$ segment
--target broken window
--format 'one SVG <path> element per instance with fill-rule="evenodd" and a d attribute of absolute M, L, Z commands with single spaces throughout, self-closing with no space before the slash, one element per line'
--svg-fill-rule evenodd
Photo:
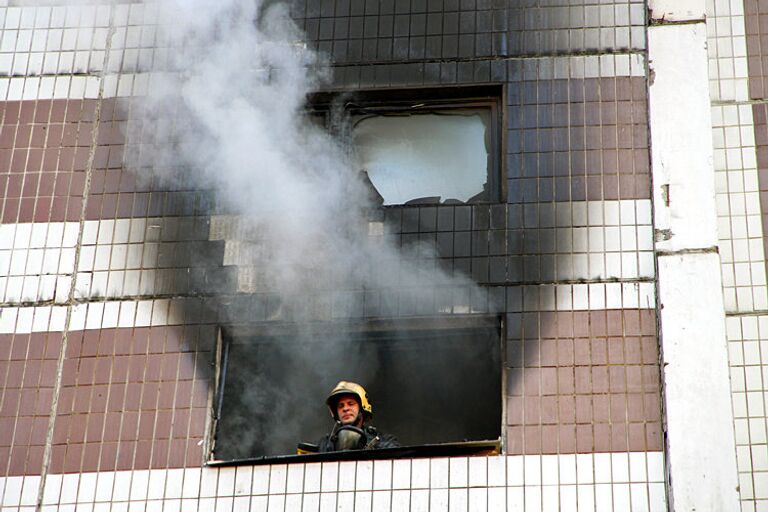
<path fill-rule="evenodd" d="M 215 442 L 212 457 L 213 461 L 273 460 L 277 457 L 326 459 L 332 458 L 430 455 L 498 451 L 502 421 L 501 322 L 498 317 L 471 317 L 466 318 L 371 321 L 355 325 L 326 324 L 262 328 L 232 329 L 225 331 L 222 340 L 219 385 L 215 410 Z M 298 442 L 315 443 L 332 429 L 333 422 L 325 402 L 328 393 L 339 380 L 350 380 L 364 384 L 373 407 L 372 424 L 381 432 L 397 436 L 403 448 L 296 456 Z"/>
<path fill-rule="evenodd" d="M 449 89 L 410 91 L 362 92 L 332 99 L 330 95 L 319 95 L 313 102 L 313 113 L 328 117 L 326 124 L 348 142 L 353 160 L 366 175 L 384 206 L 407 204 L 456 204 L 500 201 L 502 191 L 499 160 L 499 123 L 498 106 L 499 90 L 492 88 L 453 88 Z"/>

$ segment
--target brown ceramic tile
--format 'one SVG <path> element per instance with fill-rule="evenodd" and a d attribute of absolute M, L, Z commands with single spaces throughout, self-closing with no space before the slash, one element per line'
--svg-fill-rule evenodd
<path fill-rule="evenodd" d="M 198 408 L 190 409 L 190 414 L 189 435 L 193 437 L 202 438 L 205 434 L 205 428 L 209 413 L 207 408 Z"/>
<path fill-rule="evenodd" d="M 629 451 L 647 451 L 651 449 L 647 446 L 646 439 L 646 429 L 644 423 L 631 423 L 627 426 L 628 438 L 628 447 Z"/>
<path fill-rule="evenodd" d="M 611 450 L 620 452 L 629 451 L 627 425 L 626 423 L 614 423 L 610 425 L 611 437 Z"/>
<path fill-rule="evenodd" d="M 188 408 L 192 407 L 193 383 L 190 379 L 185 381 L 178 381 L 174 402 L 174 408 Z"/>
<path fill-rule="evenodd" d="M 520 454 L 524 453 L 524 436 L 523 438 L 524 427 L 520 426 L 512 426 L 506 428 L 507 449 L 509 454 Z"/>
<path fill-rule="evenodd" d="M 628 421 L 633 422 L 641 422 L 646 420 L 648 415 L 647 415 L 644 403 L 644 395 L 639 393 L 631 393 L 626 395 L 626 412 Z"/>
<path fill-rule="evenodd" d="M 576 397 L 572 396 L 561 396 L 557 397 L 558 409 L 558 422 L 561 423 L 571 424 L 576 422 Z"/>
<path fill-rule="evenodd" d="M 598 422 L 608 422 L 610 418 L 610 397 L 607 395 L 592 395 L 592 403 L 593 421 Z"/>
<path fill-rule="evenodd" d="M 541 395 L 556 395 L 558 392 L 558 382 L 557 378 L 558 372 L 557 368 L 540 368 L 541 382 Z"/>
<path fill-rule="evenodd" d="M 591 352 L 591 341 L 587 338 L 578 338 L 573 341 L 574 349 L 574 365 L 592 365 Z"/>
<path fill-rule="evenodd" d="M 567 395 L 572 395 L 575 391 L 575 376 L 574 367 L 570 366 L 571 367 L 562 367 L 557 369 L 557 392 L 560 396 Z"/>
<path fill-rule="evenodd" d="M 575 395 L 576 419 L 576 423 L 583 424 L 592 423 L 594 417 L 593 414 L 593 397 L 590 395 Z"/>
<path fill-rule="evenodd" d="M 609 388 L 612 393 L 624 393 L 627 389 L 627 385 L 626 368 L 622 366 L 609 366 L 608 370 Z"/>
<path fill-rule="evenodd" d="M 610 425 L 606 423 L 596 423 L 592 425 L 594 435 L 593 442 L 594 452 L 607 452 L 612 451 L 611 434 L 612 430 Z"/>
<path fill-rule="evenodd" d="M 558 435 L 559 433 L 559 426 L 551 425 L 545 425 L 541 427 L 541 454 L 554 454 L 558 453 L 559 443 Z"/>
<path fill-rule="evenodd" d="M 174 438 L 186 438 L 190 421 L 190 409 L 175 409 L 174 418 L 171 435 Z"/>
<path fill-rule="evenodd" d="M 129 470 L 134 468 L 133 463 L 136 446 L 136 441 L 123 441 L 118 445 L 115 469 L 120 470 Z"/>
<path fill-rule="evenodd" d="M 574 340 L 572 338 L 558 340 L 557 347 L 557 362 L 558 366 L 574 366 Z"/>
<path fill-rule="evenodd" d="M 557 340 L 553 339 L 544 339 L 539 342 L 530 343 L 533 349 L 537 344 L 539 347 L 539 364 L 542 366 L 556 366 L 558 359 L 558 353 Z"/>
<path fill-rule="evenodd" d="M 540 399 L 540 420 L 542 424 L 556 424 L 558 421 L 558 407 L 557 405 L 558 401 L 556 396 L 545 396 Z"/>
<path fill-rule="evenodd" d="M 538 426 L 534 427 L 526 426 L 523 431 L 524 443 L 524 454 L 542 454 L 542 438 L 541 427 Z"/>
<path fill-rule="evenodd" d="M 136 452 L 134 455 L 133 468 L 151 468 L 152 449 L 153 441 L 136 441 Z M 160 458 L 162 455 L 161 451 L 158 449 L 155 455 Z M 157 467 L 163 467 L 162 464 Z"/>
<path fill-rule="evenodd" d="M 590 453 L 594 451 L 594 444 L 595 436 L 593 432 L 593 424 L 588 424 L 586 425 L 576 425 L 576 453 Z"/>
<path fill-rule="evenodd" d="M 100 449 L 99 470 L 104 471 L 113 471 L 116 469 L 116 465 L 118 448 L 118 443 L 110 442 L 108 443 L 100 443 Z"/>
<path fill-rule="evenodd" d="M 607 393 L 610 389 L 610 385 L 608 368 L 603 366 L 594 366 L 591 371 L 592 391 L 594 393 Z"/>

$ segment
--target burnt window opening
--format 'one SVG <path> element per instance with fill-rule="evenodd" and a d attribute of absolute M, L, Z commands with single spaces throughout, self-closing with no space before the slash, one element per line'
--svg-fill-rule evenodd
<path fill-rule="evenodd" d="M 503 201 L 504 190 L 501 163 L 500 87 L 487 86 L 393 91 L 358 91 L 353 93 L 317 94 L 310 99 L 310 111 L 316 122 L 322 123 L 346 144 L 353 160 L 374 191 L 382 206 L 408 205 L 493 203 Z"/>
<path fill-rule="evenodd" d="M 356 324 L 285 325 L 278 327 L 239 327 L 223 330 L 218 388 L 214 408 L 214 442 L 209 464 L 274 462 L 278 460 L 296 461 L 365 458 L 429 456 L 474 453 L 498 453 L 500 445 L 502 421 L 501 319 L 497 317 L 472 316 L 460 318 L 372 321 Z M 315 443 L 332 429 L 333 421 L 325 402 L 328 393 L 340 379 L 358 382 L 366 388 L 373 407 L 372 423 L 380 432 L 396 436 L 403 447 L 395 448 L 297 455 L 298 443 Z"/>

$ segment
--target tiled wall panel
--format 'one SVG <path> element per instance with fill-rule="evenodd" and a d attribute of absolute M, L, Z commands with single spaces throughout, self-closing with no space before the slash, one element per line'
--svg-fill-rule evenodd
<path fill-rule="evenodd" d="M 613 0 L 596 4 L 582 0 L 572 0 L 556 4 L 540 2 L 524 3 L 493 0 L 402 1 L 390 0 L 363 3 L 345 0 L 317 2 L 293 0 L 292 14 L 301 24 L 310 42 L 320 50 L 331 55 L 336 63 L 436 59 L 467 59 L 497 56 L 537 55 L 553 53 L 608 52 L 619 50 L 643 50 L 645 46 L 645 7 L 641 0 Z"/>
<path fill-rule="evenodd" d="M 165 67 L 168 58 L 144 5 L 0 9 L 5 16 L 0 49 L 0 185 L 3 195 L 0 246 L 0 332 L 18 352 L 16 340 L 67 339 L 56 412 L 50 420 L 50 371 L 34 388 L 40 408 L 4 416 L 16 394 L 33 392 L 8 385 L 11 372 L 28 375 L 57 362 L 58 351 L 39 358 L 9 355 L 0 420 L 14 422 L 14 436 L 33 423 L 29 440 L 15 437 L 0 444 L 2 510 L 36 505 L 47 428 L 52 426 L 49 474 L 44 475 L 43 510 L 92 509 L 208 509 L 333 510 L 350 506 L 368 510 L 507 510 L 570 509 L 662 510 L 665 506 L 648 155 L 644 2 L 637 0 L 534 2 L 491 0 L 293 1 L 292 11 L 311 43 L 335 58 L 333 89 L 371 89 L 495 84 L 504 85 L 503 175 L 509 180 L 503 205 L 390 209 L 373 231 L 404 246 L 419 240 L 434 245 L 441 264 L 483 286 L 451 290 L 450 296 L 415 304 L 404 289 L 394 310 L 382 311 L 376 290 L 344 290 L 304 297 L 320 312 L 314 320 L 492 312 L 506 315 L 505 456 L 490 457 L 201 468 L 212 355 L 218 324 L 236 317 L 263 323 L 297 319 L 279 307 L 280 297 L 259 285 L 258 272 L 246 256 L 250 241 L 208 192 L 136 176 L 122 167 L 127 138 L 141 152 L 140 112 L 128 97 L 146 92 L 148 66 Z"/>
<path fill-rule="evenodd" d="M 135 508 L 197 510 L 207 509 L 262 510 L 335 510 L 345 508 L 379 511 L 392 510 L 545 510 L 577 506 L 581 509 L 598 510 L 612 509 L 657 512 L 665 510 L 662 454 L 657 452 L 571 455 L 567 456 L 523 456 L 345 462 L 227 468 L 196 468 L 146 471 L 88 472 L 80 474 L 53 474 L 46 480 L 42 502 L 44 511 L 66 510 L 78 508 L 131 510 Z M 39 476 L 0 478 L 3 512 L 35 505 Z"/>
<path fill-rule="evenodd" d="M 0 475 L 39 474 L 41 469 L 56 376 L 56 362 L 59 356 L 62 332 L 46 332 L 30 334 L 0 334 Z"/>
<path fill-rule="evenodd" d="M 182 326 L 71 331 L 63 366 L 62 386 L 53 433 L 53 453 L 50 470 L 60 473 L 123 469 L 139 469 L 196 466 L 202 461 L 201 442 L 207 417 L 208 384 L 210 377 L 210 340 L 215 338 L 214 326 Z"/>
<path fill-rule="evenodd" d="M 529 313 L 510 316 L 508 331 L 510 336 L 507 348 L 507 423 L 508 454 L 617 452 L 630 451 L 656 451 L 662 448 L 658 353 L 655 318 L 652 310 L 608 310 L 581 312 Z"/>
<path fill-rule="evenodd" d="M 765 312 L 768 307 L 768 287 L 766 283 L 768 244 L 768 153 L 766 149 L 768 133 L 764 101 L 766 97 L 765 19 L 768 11 L 763 3 L 754 0 L 724 1 L 715 0 L 708 3 L 708 20 L 711 86 L 712 96 L 720 246 L 723 265 L 724 297 L 728 314 L 727 321 L 738 467 L 743 511 L 760 510 L 768 506 L 768 479 L 765 475 L 765 392 L 768 387 L 761 376 L 765 368 Z"/>

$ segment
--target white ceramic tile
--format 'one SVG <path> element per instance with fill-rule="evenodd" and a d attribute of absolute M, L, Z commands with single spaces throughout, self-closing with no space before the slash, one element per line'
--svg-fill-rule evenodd
<path fill-rule="evenodd" d="M 386 460 L 377 460 L 373 462 L 373 490 L 383 490 L 392 488 L 392 473 L 393 469 L 392 465 L 392 461 Z"/>
<path fill-rule="evenodd" d="M 322 463 L 322 469 L 321 490 L 324 492 L 333 491 L 337 490 L 338 484 L 338 472 L 339 468 L 338 463 L 330 462 L 328 463 Z"/>
<path fill-rule="evenodd" d="M 597 484 L 594 486 L 595 492 L 595 504 L 596 510 L 613 510 L 613 503 L 612 486 L 609 484 Z"/>
<path fill-rule="evenodd" d="M 356 461 L 345 461 L 339 463 L 338 482 L 338 491 L 355 491 L 356 469 Z"/>
<path fill-rule="evenodd" d="M 558 459 L 559 481 L 560 485 L 569 485 L 577 483 L 577 478 L 576 455 L 559 455 Z"/>
<path fill-rule="evenodd" d="M 293 464 L 288 466 L 286 489 L 286 493 L 301 493 L 304 483 L 304 465 Z"/>
<path fill-rule="evenodd" d="M 507 458 L 507 484 L 510 486 L 523 486 L 525 482 L 524 456 L 511 456 Z"/>
<path fill-rule="evenodd" d="M 613 502 L 615 510 L 631 510 L 630 489 L 629 484 L 622 483 L 618 484 L 614 483 L 612 491 L 613 495 Z"/>
<path fill-rule="evenodd" d="M 520 512 L 524 511 L 525 499 L 525 491 L 523 487 L 507 487 L 507 511 L 512 512 Z"/>
<path fill-rule="evenodd" d="M 453 488 L 449 490 L 449 512 L 467 512 L 468 508 L 468 490 L 464 488 Z"/>
<path fill-rule="evenodd" d="M 359 510 L 371 510 L 374 512 L 389 512 L 392 508 L 392 496 L 390 491 L 375 491 L 371 493 L 357 493 L 357 497 L 363 496 L 370 497 L 370 506 L 365 502 L 361 503 Z M 358 503 L 356 499 L 356 505 Z"/>
<path fill-rule="evenodd" d="M 63 477 L 60 498 L 60 503 L 67 504 L 77 502 L 77 491 L 79 483 L 79 474 L 65 474 Z M 6 495 L 8 491 L 6 487 Z M 128 488 L 126 485 L 126 492 Z"/>
<path fill-rule="evenodd" d="M 577 500 L 578 510 L 596 510 L 595 505 L 595 489 L 593 485 L 578 485 L 577 488 Z"/>
<path fill-rule="evenodd" d="M 449 487 L 466 487 L 468 482 L 468 459 L 465 457 L 458 457 L 449 459 Z"/>
<path fill-rule="evenodd" d="M 392 463 L 392 489 L 408 489 L 411 485 L 411 461 L 407 459 L 403 459 L 401 460 L 394 460 Z"/>
<path fill-rule="evenodd" d="M 484 457 L 471 457 L 468 459 L 469 467 L 469 487 L 486 487 L 488 484 L 488 474 L 489 470 L 488 465 L 488 459 Z"/>
<path fill-rule="evenodd" d="M 126 501 L 130 498 L 131 472 L 129 471 L 120 471 L 115 473 L 112 496 L 112 501 Z M 70 475 L 65 475 L 63 484 L 62 485 L 62 493 L 71 485 L 67 485 L 67 477 Z"/>
<path fill-rule="evenodd" d="M 544 505 L 543 488 L 540 486 L 524 486 L 524 493 L 525 496 L 524 507 L 525 512 L 544 511 Z M 548 496 L 548 501 L 553 501 L 549 498 Z M 556 493 L 556 488 L 554 490 Z M 554 501 L 555 505 L 556 501 Z"/>
<path fill-rule="evenodd" d="M 559 456 L 555 455 L 543 455 L 541 458 L 541 483 L 544 485 L 558 485 L 559 481 Z"/>
<path fill-rule="evenodd" d="M 55 474 L 49 474 L 46 478 L 45 486 L 43 496 L 43 505 L 58 503 L 60 494 L 63 475 Z M 0 479 L 0 498 L 3 494 L 2 490 L 4 485 L 2 481 L 6 479 Z M 110 489 L 110 495 L 111 493 L 111 487 Z M 98 493 L 97 498 L 98 500 Z"/>
<path fill-rule="evenodd" d="M 612 482 L 617 483 L 622 483 L 629 482 L 629 458 L 627 453 L 614 453 L 610 455 L 612 459 L 611 466 Z"/>
<path fill-rule="evenodd" d="M 228 512 L 232 512 L 233 507 L 234 503 L 234 498 L 231 496 L 227 496 L 225 497 L 217 497 L 215 501 L 216 501 L 216 511 Z"/>
<path fill-rule="evenodd" d="M 271 465 L 269 490 L 270 494 L 285 493 L 287 480 L 287 465 Z"/>
<path fill-rule="evenodd" d="M 491 456 L 486 459 L 487 461 L 488 486 L 494 487 L 506 485 L 506 458 L 502 456 Z"/>
<path fill-rule="evenodd" d="M 431 464 L 430 459 L 415 459 L 411 461 L 411 488 L 416 489 L 425 489 L 430 487 L 430 468 Z"/>
<path fill-rule="evenodd" d="M 196 498 L 199 494 L 200 487 L 201 469 L 199 468 L 190 468 L 183 470 L 183 483 L 181 493 L 181 498 Z"/>
<path fill-rule="evenodd" d="M 355 492 L 339 492 L 337 495 L 337 511 L 354 511 L 357 507 L 355 501 Z M 359 504 L 359 508 L 362 510 L 370 511 L 370 493 L 360 493 Z M 368 507 L 364 507 L 367 503 Z"/>
<path fill-rule="evenodd" d="M 304 476 L 304 492 L 309 493 L 318 492 L 320 489 L 322 465 L 318 463 L 314 463 L 305 465 Z"/>
<path fill-rule="evenodd" d="M 301 507 L 302 512 L 309 512 L 318 511 L 320 508 L 320 495 L 316 493 L 309 494 L 305 494 L 301 497 L 303 497 L 302 509 Z"/>
<path fill-rule="evenodd" d="M 410 508 L 411 512 L 429 512 L 430 498 L 430 492 L 426 490 L 416 490 L 411 492 L 410 497 Z"/>
<path fill-rule="evenodd" d="M 133 501 L 146 499 L 148 490 L 149 477 L 149 473 L 145 471 L 134 471 L 132 475 L 130 489 L 130 499 Z"/>
<path fill-rule="evenodd" d="M 526 456 L 523 461 L 524 465 L 524 482 L 526 486 L 537 485 L 541 485 L 542 481 L 542 474 L 541 476 L 542 465 L 540 456 Z"/>
<path fill-rule="evenodd" d="M 81 473 L 77 493 L 77 503 L 86 503 L 93 502 L 95 499 L 97 483 L 97 473 Z"/>
<path fill-rule="evenodd" d="M 578 508 L 577 497 L 577 485 L 561 485 L 559 488 L 559 512 L 577 512 Z"/>
<path fill-rule="evenodd" d="M 253 469 L 252 467 L 244 466 L 238 466 L 235 473 L 234 494 L 237 496 L 249 495 L 252 489 Z"/>
<path fill-rule="evenodd" d="M 398 491 L 393 491 L 391 494 L 391 510 L 411 510 L 411 492 L 406 490 L 400 490 Z M 376 506 L 377 502 L 376 496 L 374 496 L 374 507 Z"/>
<path fill-rule="evenodd" d="M 218 476 L 218 469 L 214 468 L 202 468 L 202 469 L 199 487 L 201 498 L 208 498 L 217 496 Z"/>
<path fill-rule="evenodd" d="M 356 469 L 356 483 L 355 481 L 356 490 L 360 491 L 371 490 L 373 483 L 373 461 L 358 461 Z"/>
<path fill-rule="evenodd" d="M 448 488 L 448 459 L 430 459 L 430 483 L 429 487 L 433 489 Z M 414 475 L 416 474 L 414 470 Z"/>

